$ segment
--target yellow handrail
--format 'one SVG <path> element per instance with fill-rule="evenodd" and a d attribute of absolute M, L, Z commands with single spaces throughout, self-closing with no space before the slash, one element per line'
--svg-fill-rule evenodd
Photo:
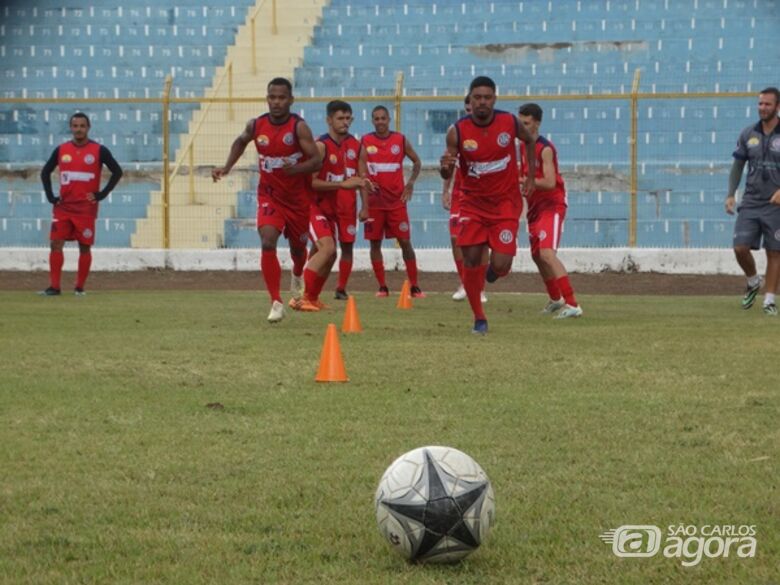
<path fill-rule="evenodd" d="M 395 130 L 400 133 L 401 129 L 401 109 L 403 93 L 404 74 L 401 70 L 396 73 L 395 92 L 394 99 L 395 105 L 394 109 L 395 125 Z"/>

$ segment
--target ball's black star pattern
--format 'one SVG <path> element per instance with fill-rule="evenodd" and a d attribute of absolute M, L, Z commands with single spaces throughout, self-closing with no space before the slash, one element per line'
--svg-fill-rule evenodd
<path fill-rule="evenodd" d="M 432 558 L 439 554 L 473 550 L 479 546 L 479 534 L 474 534 L 463 517 L 473 505 L 482 497 L 489 485 L 487 481 L 469 482 L 456 478 L 443 469 L 428 451 L 424 450 L 425 466 L 419 479 L 412 489 L 403 496 L 393 499 L 382 499 L 381 502 L 401 524 L 412 542 L 412 560 L 423 560 Z M 457 482 L 467 487 L 457 495 L 451 495 L 451 490 L 445 484 L 453 485 Z M 420 535 L 410 520 L 423 525 L 424 529 Z M 448 539 L 448 545 L 443 549 L 437 547 L 443 539 Z"/>

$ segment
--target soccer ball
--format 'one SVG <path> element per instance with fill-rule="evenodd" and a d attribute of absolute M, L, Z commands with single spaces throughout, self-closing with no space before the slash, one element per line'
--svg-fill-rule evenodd
<path fill-rule="evenodd" d="M 381 479 L 375 497 L 376 516 L 380 532 L 395 549 L 409 560 L 426 562 L 449 563 L 461 560 L 475 550 L 486 538 L 494 522 L 495 504 L 493 489 L 487 475 L 471 457 L 452 447 L 428 446 L 413 450 L 399 457 L 387 469 Z"/>

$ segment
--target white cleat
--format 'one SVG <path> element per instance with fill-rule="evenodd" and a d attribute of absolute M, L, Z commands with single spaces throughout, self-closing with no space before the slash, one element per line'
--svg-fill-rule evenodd
<path fill-rule="evenodd" d="M 550 300 L 546 306 L 545 306 L 541 312 L 543 314 L 551 314 L 556 312 L 567 304 L 565 302 L 562 298 L 557 300 Z"/>
<path fill-rule="evenodd" d="M 452 296 L 452 300 L 457 301 L 462 301 L 467 298 L 467 295 L 464 287 L 461 285 L 457 290 Z"/>
<path fill-rule="evenodd" d="M 483 290 L 481 293 L 481 303 L 486 303 L 488 300 L 486 293 Z"/>
<path fill-rule="evenodd" d="M 293 298 L 298 299 L 302 297 L 304 290 L 304 281 L 302 276 L 297 276 L 292 273 L 291 278 L 290 291 Z"/>
<path fill-rule="evenodd" d="M 285 315 L 284 304 L 278 301 L 273 301 L 271 309 L 267 318 L 268 322 L 272 323 L 276 323 L 282 320 Z"/>
<path fill-rule="evenodd" d="M 556 319 L 577 318 L 583 316 L 583 309 L 579 306 L 572 306 L 565 304 L 558 314 L 553 318 Z"/>

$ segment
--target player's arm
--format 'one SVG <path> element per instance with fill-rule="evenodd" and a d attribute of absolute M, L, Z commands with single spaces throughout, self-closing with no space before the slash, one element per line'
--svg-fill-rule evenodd
<path fill-rule="evenodd" d="M 536 187 L 543 190 L 550 190 L 554 188 L 556 183 L 556 176 L 552 149 L 548 146 L 543 149 L 541 154 L 543 177 L 542 179 L 537 179 L 535 183 Z"/>
<path fill-rule="evenodd" d="M 536 152 L 536 140 L 533 135 L 529 132 L 516 116 L 514 118 L 518 137 L 525 145 L 526 153 L 529 153 L 527 157 L 527 174 L 523 191 L 526 197 L 530 197 L 533 193 L 535 188 L 536 164 L 536 157 L 530 154 Z"/>
<path fill-rule="evenodd" d="M 442 179 L 447 180 L 452 178 L 457 160 L 458 151 L 457 138 L 457 132 L 454 126 L 451 126 L 446 135 L 446 149 L 440 160 L 440 166 L 439 171 Z"/>
<path fill-rule="evenodd" d="M 725 209 L 728 214 L 732 215 L 735 213 L 736 201 L 736 192 L 740 184 L 744 168 L 746 161 L 739 158 L 735 158 L 732 165 L 729 176 L 728 189 L 728 193 L 725 202 Z"/>
<path fill-rule="evenodd" d="M 107 147 L 101 145 L 100 150 L 100 162 L 108 168 L 111 174 L 109 181 L 103 189 L 96 193 L 87 195 L 89 200 L 99 202 L 106 198 L 113 190 L 117 185 L 123 175 L 123 171 L 121 167 Z"/>
<path fill-rule="evenodd" d="M 211 174 L 214 182 L 219 181 L 223 176 L 227 175 L 242 156 L 247 146 L 254 138 L 255 118 L 248 121 L 244 130 L 233 142 L 226 162 L 224 166 L 213 169 Z"/>
<path fill-rule="evenodd" d="M 453 183 L 454 177 L 454 173 L 447 178 L 443 180 L 442 191 L 442 205 L 444 209 L 449 210 L 451 207 L 451 202 L 452 198 L 451 189 Z"/>
<path fill-rule="evenodd" d="M 54 195 L 52 186 L 51 177 L 52 173 L 58 165 L 59 155 L 59 146 L 53 151 L 51 156 L 42 169 L 41 174 L 41 179 L 47 200 L 53 205 L 59 204 L 59 198 Z"/>
<path fill-rule="evenodd" d="M 304 155 L 306 160 L 284 168 L 283 172 L 287 175 L 311 174 L 318 171 L 322 166 L 322 155 L 315 142 L 310 128 L 305 122 L 301 121 L 296 126 L 296 133 L 299 145 Z"/>
<path fill-rule="evenodd" d="M 412 196 L 415 183 L 421 171 L 422 165 L 420 158 L 409 142 L 408 139 L 404 138 L 404 149 L 406 157 L 412 161 L 413 165 L 412 172 L 409 178 L 406 182 L 402 196 L 402 201 L 406 202 L 410 200 Z"/>
<path fill-rule="evenodd" d="M 358 176 L 366 182 L 368 188 L 363 188 L 359 191 L 361 202 L 361 208 L 359 212 L 359 220 L 362 222 L 368 219 L 368 196 L 369 192 L 373 192 L 375 188 L 374 184 L 370 181 L 368 172 L 367 155 L 365 146 L 361 144 L 358 157 Z"/>
<path fill-rule="evenodd" d="M 350 190 L 357 190 L 365 187 L 367 181 L 359 176 L 355 176 L 339 181 L 329 181 L 318 178 L 315 172 L 312 177 L 312 188 L 316 191 L 336 191 L 341 189 Z M 321 158 L 324 160 L 326 153 L 326 147 L 321 141 L 315 141 Z"/>

